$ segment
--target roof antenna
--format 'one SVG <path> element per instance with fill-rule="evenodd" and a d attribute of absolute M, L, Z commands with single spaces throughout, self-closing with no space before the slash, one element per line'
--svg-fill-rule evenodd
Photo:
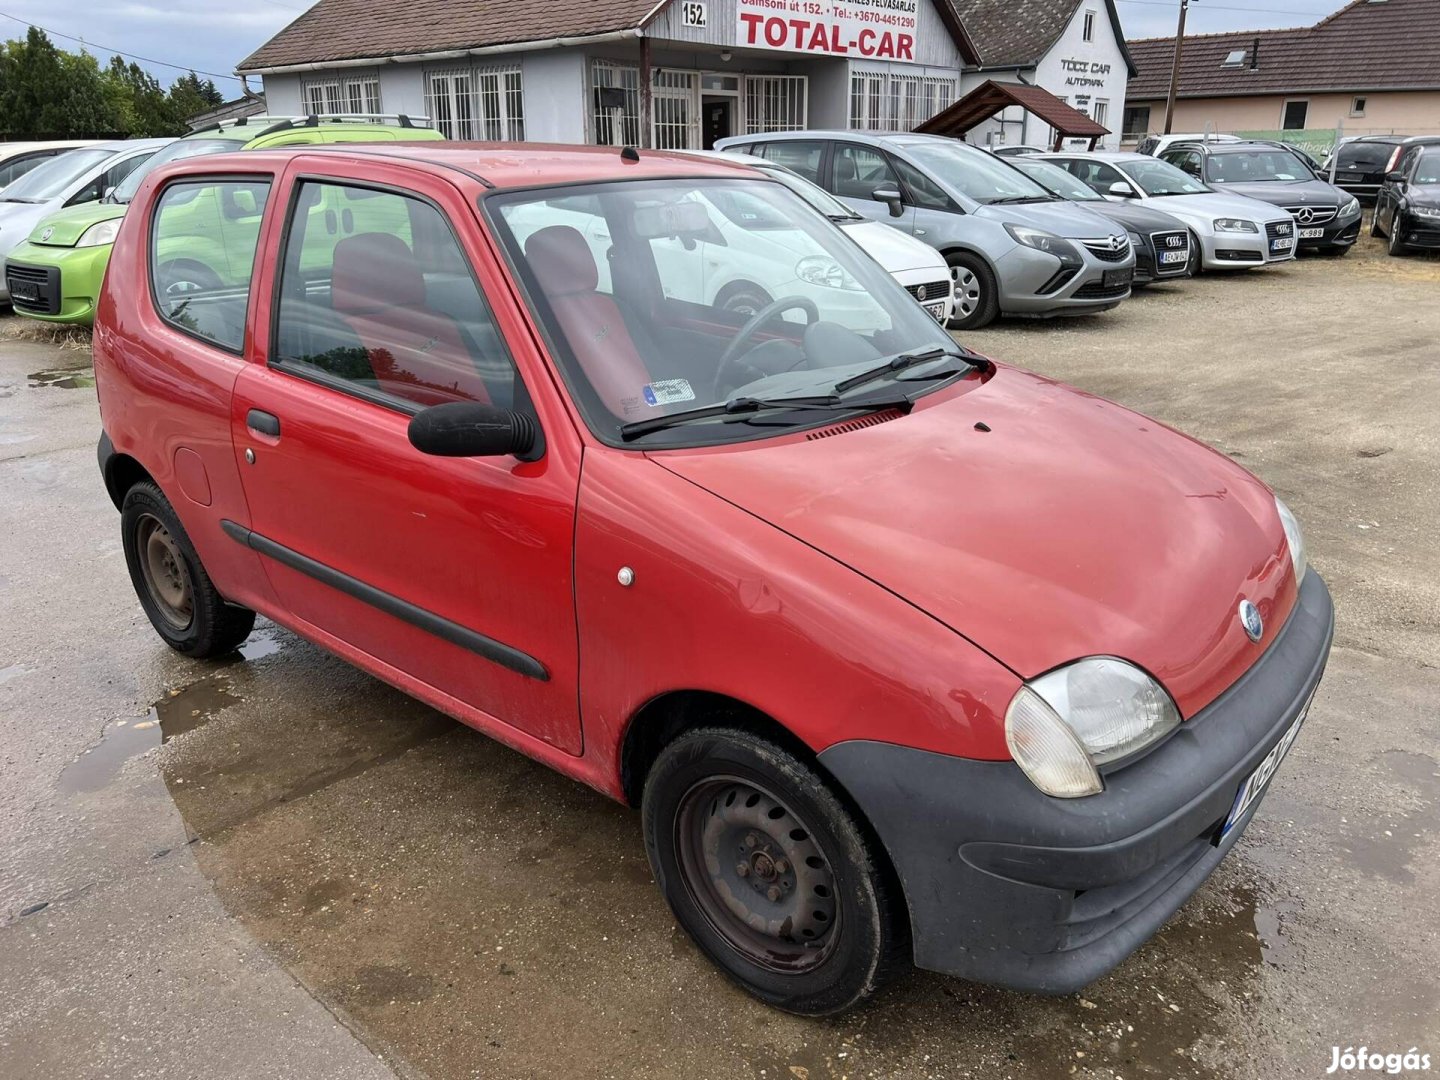
<path fill-rule="evenodd" d="M 620 156 L 622 161 L 628 163 L 636 163 L 640 161 L 640 156 L 638 150 L 632 146 L 625 146 L 622 150 Z"/>

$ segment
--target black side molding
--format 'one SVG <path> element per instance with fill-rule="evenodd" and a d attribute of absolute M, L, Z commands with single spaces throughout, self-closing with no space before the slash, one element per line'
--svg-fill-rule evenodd
<path fill-rule="evenodd" d="M 540 681 L 549 681 L 548 671 L 540 661 L 526 653 L 486 636 L 366 583 L 229 520 L 221 520 L 221 528 L 234 540 L 267 557 L 414 626 L 515 672 Z"/>

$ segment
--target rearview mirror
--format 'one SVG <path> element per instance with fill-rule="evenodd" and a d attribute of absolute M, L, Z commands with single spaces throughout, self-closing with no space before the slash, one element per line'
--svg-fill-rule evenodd
<path fill-rule="evenodd" d="M 1113 196 L 1124 198 L 1133 198 L 1135 193 L 1132 188 L 1126 183 L 1122 181 L 1115 181 L 1109 186 L 1108 193 Z"/>
<path fill-rule="evenodd" d="M 891 217 L 899 217 L 903 215 L 904 209 L 901 193 L 897 188 L 883 186 L 873 190 L 871 196 L 874 200 L 886 203 Z"/>
<path fill-rule="evenodd" d="M 452 402 L 425 408 L 413 417 L 408 428 L 409 441 L 419 451 L 428 455 L 451 457 L 476 457 L 513 455 L 524 461 L 538 460 L 543 453 L 543 441 L 538 424 L 532 417 L 516 411 L 476 402 Z"/>
<path fill-rule="evenodd" d="M 1404 172 L 1397 170 L 1386 172 L 1384 179 L 1388 182 L 1400 183 L 1405 180 Z"/>

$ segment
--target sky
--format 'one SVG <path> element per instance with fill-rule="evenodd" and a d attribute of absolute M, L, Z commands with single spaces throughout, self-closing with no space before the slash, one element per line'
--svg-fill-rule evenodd
<path fill-rule="evenodd" d="M 78 38 L 105 63 L 116 50 L 141 63 L 166 85 L 190 67 L 209 75 L 227 98 L 239 96 L 239 81 L 229 76 L 238 62 L 308 7 L 309 0 L 0 0 L 0 38 L 24 37 L 27 21 L 49 30 L 57 45 L 74 50 L 81 42 L 60 37 Z M 1344 0 L 1258 0 L 1251 6 L 1240 0 L 1192 0 L 1186 33 L 1199 33 L 1308 25 L 1339 8 Z M 1179 0 L 1117 0 L 1127 38 L 1173 35 Z M 386 6 L 376 0 L 377 11 Z"/>

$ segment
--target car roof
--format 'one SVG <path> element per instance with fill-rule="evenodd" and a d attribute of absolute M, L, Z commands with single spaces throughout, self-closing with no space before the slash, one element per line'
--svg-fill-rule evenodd
<path fill-rule="evenodd" d="M 1205 142 L 1195 141 L 1172 144 L 1171 149 L 1179 147 L 1196 149 L 1206 153 L 1235 153 L 1252 152 L 1260 149 L 1271 150 L 1292 148 L 1279 143 L 1263 140 L 1246 140 L 1237 142 Z"/>
<path fill-rule="evenodd" d="M 738 165 L 743 165 L 756 168 L 791 171 L 785 167 L 760 156 L 739 150 L 692 150 L 688 151 L 675 151 L 689 157 L 696 157 L 729 162 Z"/>
<path fill-rule="evenodd" d="M 681 153 L 646 150 L 636 151 L 633 160 L 627 160 L 618 148 L 567 144 L 427 141 L 421 142 L 302 144 L 189 158 L 163 167 L 157 173 L 209 171 L 234 166 L 249 171 L 258 162 L 287 160 L 298 155 L 320 154 L 375 158 L 387 162 L 408 161 L 462 172 L 495 190 L 630 179 L 728 177 L 755 176 L 751 166 Z"/>
<path fill-rule="evenodd" d="M 1159 161 L 1151 155 L 1125 151 L 1062 151 L 1037 155 L 1043 158 L 1074 158 L 1103 161 L 1112 163 L 1127 161 Z"/>
<path fill-rule="evenodd" d="M 1440 135 L 1430 135 L 1426 136 L 1415 136 L 1409 137 L 1403 140 L 1403 145 L 1435 145 L 1440 144 Z"/>
<path fill-rule="evenodd" d="M 158 138 L 150 138 L 119 140 L 89 144 L 89 148 L 118 152 L 133 149 L 157 149 L 175 141 L 175 137 L 162 137 Z"/>

